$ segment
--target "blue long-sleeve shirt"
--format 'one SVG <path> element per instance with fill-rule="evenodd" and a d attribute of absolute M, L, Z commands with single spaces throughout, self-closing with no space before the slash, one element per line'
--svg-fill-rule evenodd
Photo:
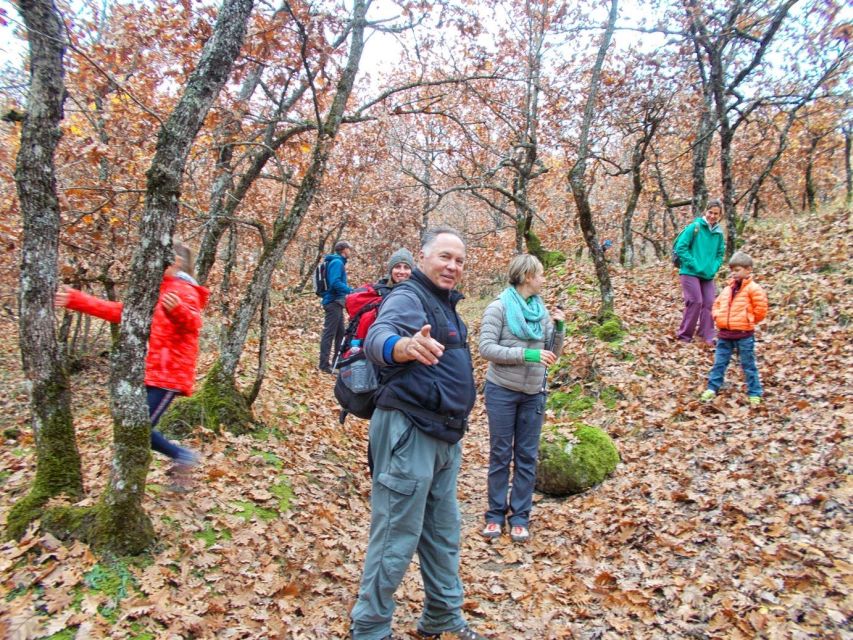
<path fill-rule="evenodd" d="M 322 304 L 326 305 L 335 300 L 343 298 L 352 291 L 347 282 L 346 266 L 347 259 L 338 254 L 334 253 L 326 255 L 324 259 L 326 263 L 326 278 L 328 285 L 328 289 L 323 295 L 322 300 Z"/>

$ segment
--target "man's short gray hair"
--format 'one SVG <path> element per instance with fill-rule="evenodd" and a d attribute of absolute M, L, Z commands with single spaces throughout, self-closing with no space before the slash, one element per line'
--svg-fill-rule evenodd
<path fill-rule="evenodd" d="M 423 235 L 421 245 L 421 251 L 427 253 L 432 244 L 433 244 L 439 235 L 444 234 L 454 235 L 462 242 L 463 246 L 466 244 L 464 239 L 460 232 L 449 226 L 442 225 L 428 229 Z"/>

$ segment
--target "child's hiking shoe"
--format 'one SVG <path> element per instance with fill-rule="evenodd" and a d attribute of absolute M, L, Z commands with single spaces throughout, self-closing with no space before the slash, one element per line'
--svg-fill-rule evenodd
<path fill-rule="evenodd" d="M 200 459 L 198 453 L 189 449 L 183 448 L 175 458 L 172 466 L 167 470 L 167 474 L 172 480 L 168 490 L 177 493 L 189 493 L 192 489 L 192 469 L 199 464 Z"/>
<path fill-rule="evenodd" d="M 700 396 L 700 401 L 705 403 L 710 402 L 716 397 L 716 393 L 710 389 L 706 389 Z"/>
<path fill-rule="evenodd" d="M 191 468 L 197 466 L 200 461 L 200 457 L 198 453 L 192 450 L 186 448 L 182 448 L 179 454 L 174 459 L 175 465 L 178 466 L 178 465 Z"/>
<path fill-rule="evenodd" d="M 519 525 L 511 527 L 510 536 L 513 542 L 526 542 L 530 539 L 530 534 L 528 528 L 524 526 L 517 526 Z"/>
<path fill-rule="evenodd" d="M 470 627 L 466 626 L 458 630 L 435 633 L 429 633 L 418 630 L 420 640 L 436 640 L 457 638 L 461 640 L 489 640 L 486 636 L 481 635 L 474 631 Z"/>
<path fill-rule="evenodd" d="M 762 398 L 759 396 L 749 396 L 748 399 L 750 405 L 755 407 L 760 406 L 762 402 Z"/>
<path fill-rule="evenodd" d="M 492 522 L 488 522 L 482 532 L 482 536 L 490 539 L 500 537 L 502 532 L 501 527 L 498 523 Z"/>
<path fill-rule="evenodd" d="M 171 482 L 168 488 L 169 491 L 182 494 L 191 492 L 193 487 L 191 467 L 177 463 L 175 463 L 167 473 L 171 478 Z"/>

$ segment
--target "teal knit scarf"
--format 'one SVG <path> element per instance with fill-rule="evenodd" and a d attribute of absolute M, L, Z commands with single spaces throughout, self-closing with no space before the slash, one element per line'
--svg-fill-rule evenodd
<path fill-rule="evenodd" d="M 544 320 L 547 313 L 541 298 L 537 295 L 532 296 L 526 302 L 513 286 L 509 286 L 500 294 L 499 298 L 504 306 L 506 319 L 511 333 L 518 338 L 524 340 L 542 340 L 544 333 Z"/>

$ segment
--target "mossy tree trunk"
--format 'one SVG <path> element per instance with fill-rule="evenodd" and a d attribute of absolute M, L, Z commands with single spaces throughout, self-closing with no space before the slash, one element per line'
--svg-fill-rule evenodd
<path fill-rule="evenodd" d="M 53 297 L 56 290 L 60 211 L 56 191 L 54 154 L 61 135 L 59 124 L 63 116 L 63 105 L 66 94 L 63 80 L 64 30 L 60 16 L 52 0 L 20 0 L 18 7 L 27 28 L 30 54 L 30 82 L 26 116 L 23 123 L 15 174 L 23 224 L 22 261 L 20 272 L 20 313 L 19 336 L 23 368 L 29 384 L 30 411 L 37 451 L 36 475 L 30 492 L 13 507 L 6 520 L 9 536 L 20 537 L 32 521 L 40 516 L 44 505 L 51 497 L 65 494 L 75 500 L 83 494 L 81 467 L 71 415 L 68 378 L 63 355 L 58 343 L 53 311 Z"/>
<path fill-rule="evenodd" d="M 205 43 L 197 66 L 190 76 L 183 93 L 169 119 L 160 129 L 154 158 L 148 172 L 145 205 L 139 232 L 139 245 L 134 253 L 117 346 L 112 353 L 110 385 L 114 426 L 114 450 L 109 483 L 97 507 L 90 535 L 91 542 L 98 548 L 120 554 L 137 554 L 153 542 L 153 528 L 142 506 L 150 453 L 150 425 L 143 386 L 145 353 L 153 310 L 159 295 L 159 287 L 165 264 L 172 261 L 171 245 L 180 197 L 182 175 L 191 145 L 211 106 L 225 82 L 242 45 L 254 0 L 225 0 L 219 12 L 212 36 Z"/>
<path fill-rule="evenodd" d="M 590 146 L 590 133 L 601 77 L 603 62 L 613 34 L 618 10 L 618 0 L 612 0 L 608 20 L 591 74 L 590 84 L 582 121 L 577 160 L 569 174 L 569 183 L 576 205 L 579 222 L 584 238 L 593 260 L 599 285 L 602 302 L 600 312 L 602 317 L 612 313 L 614 301 L 613 289 L 606 260 L 598 239 L 591 210 L 585 176 Z"/>

